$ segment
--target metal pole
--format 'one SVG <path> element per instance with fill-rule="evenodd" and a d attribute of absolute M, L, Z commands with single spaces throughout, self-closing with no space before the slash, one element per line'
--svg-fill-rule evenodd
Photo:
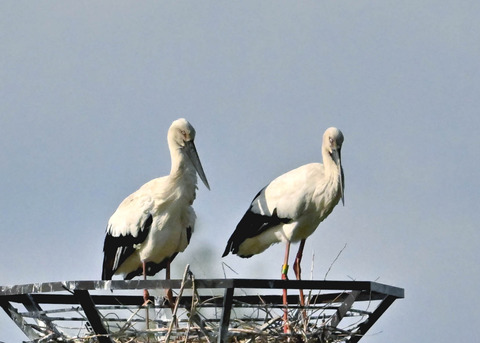
<path fill-rule="evenodd" d="M 234 288 L 226 288 L 224 297 L 223 302 L 223 310 L 222 317 L 220 323 L 219 333 L 217 343 L 226 343 L 228 338 L 228 330 L 229 324 L 232 305 L 233 299 Z"/>
<path fill-rule="evenodd" d="M 108 334 L 108 333 L 103 324 L 99 314 L 91 297 L 87 290 L 75 290 L 74 295 L 78 300 L 84 311 L 84 312 L 88 319 L 90 324 L 96 335 L 99 335 L 98 339 L 100 343 L 113 343 Z"/>

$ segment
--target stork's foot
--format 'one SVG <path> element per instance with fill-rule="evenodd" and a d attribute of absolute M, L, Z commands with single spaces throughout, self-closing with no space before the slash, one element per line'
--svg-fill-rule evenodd
<path fill-rule="evenodd" d="M 169 288 L 166 292 L 166 297 L 169 304 L 173 312 L 175 304 L 173 298 L 173 294 L 172 289 Z"/>
<path fill-rule="evenodd" d="M 144 296 L 143 294 L 144 301 L 143 306 L 147 306 L 153 302 L 149 299 L 150 297 L 149 293 L 147 289 L 144 289 Z"/>

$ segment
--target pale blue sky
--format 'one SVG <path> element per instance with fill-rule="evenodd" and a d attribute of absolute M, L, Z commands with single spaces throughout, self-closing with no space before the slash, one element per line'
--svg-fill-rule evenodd
<path fill-rule="evenodd" d="M 197 130 L 196 145 L 211 187 L 209 192 L 201 183 L 194 206 L 199 218 L 190 247 L 175 260 L 173 278 L 179 278 L 187 262 L 197 278 L 222 277 L 221 256 L 227 240 L 257 191 L 277 176 L 306 162 L 321 161 L 321 136 L 328 126 L 338 126 L 346 136 L 342 152 L 346 183 L 345 207 L 338 206 L 307 242 L 303 269 L 309 272 L 313 251 L 315 255 L 313 278 L 322 278 L 338 252 L 348 244 L 329 274 L 330 279 L 374 280 L 406 289 L 406 298 L 398 301 L 377 322 L 364 342 L 466 342 L 480 334 L 479 326 L 469 327 L 480 320 L 478 290 L 480 283 L 479 223 L 480 71 L 480 3 L 476 1 L 230 1 L 226 2 L 26 1 L 1 1 L 0 6 L 0 248 L 4 263 L 0 264 L 0 285 L 100 278 L 105 225 L 120 201 L 146 181 L 168 173 L 170 164 L 165 134 L 172 120 L 185 116 Z M 279 277 L 284 246 L 276 245 L 262 255 L 245 260 L 232 256 L 222 259 L 239 272 L 227 277 Z M 0 313 L 0 342 L 17 342 L 26 338 L 4 313 Z"/>

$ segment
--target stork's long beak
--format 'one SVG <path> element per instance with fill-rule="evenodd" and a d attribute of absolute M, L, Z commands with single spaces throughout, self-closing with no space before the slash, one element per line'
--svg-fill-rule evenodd
<path fill-rule="evenodd" d="M 195 168 L 200 178 L 208 189 L 210 190 L 210 188 L 206 177 L 201 163 L 195 146 L 193 141 L 186 141 L 185 144 L 184 148 L 187 155 L 191 161 Z"/>
<path fill-rule="evenodd" d="M 343 168 L 341 162 L 341 154 L 340 150 L 336 149 L 332 149 L 332 151 L 331 155 L 333 160 L 339 169 L 340 177 L 340 189 L 341 195 L 342 205 L 344 205 L 344 177 Z"/>

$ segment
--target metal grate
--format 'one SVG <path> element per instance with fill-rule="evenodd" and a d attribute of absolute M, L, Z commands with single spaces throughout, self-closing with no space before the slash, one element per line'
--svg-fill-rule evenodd
<path fill-rule="evenodd" d="M 264 342 L 284 339 L 317 342 L 358 342 L 395 300 L 404 297 L 404 289 L 368 281 L 312 281 L 253 279 L 196 279 L 191 275 L 183 280 L 73 281 L 43 283 L 0 287 L 0 304 L 4 310 L 31 341 L 82 342 L 162 342 L 177 338 L 190 342 L 224 342 L 245 340 Z M 283 333 L 283 316 L 282 289 L 288 289 L 288 313 L 290 333 Z M 169 288 L 174 291 L 175 310 L 171 308 L 162 295 Z M 152 304 L 143 307 L 143 289 L 148 289 L 157 296 L 151 296 Z M 306 307 L 299 306 L 298 289 L 303 289 L 306 295 Z"/>

